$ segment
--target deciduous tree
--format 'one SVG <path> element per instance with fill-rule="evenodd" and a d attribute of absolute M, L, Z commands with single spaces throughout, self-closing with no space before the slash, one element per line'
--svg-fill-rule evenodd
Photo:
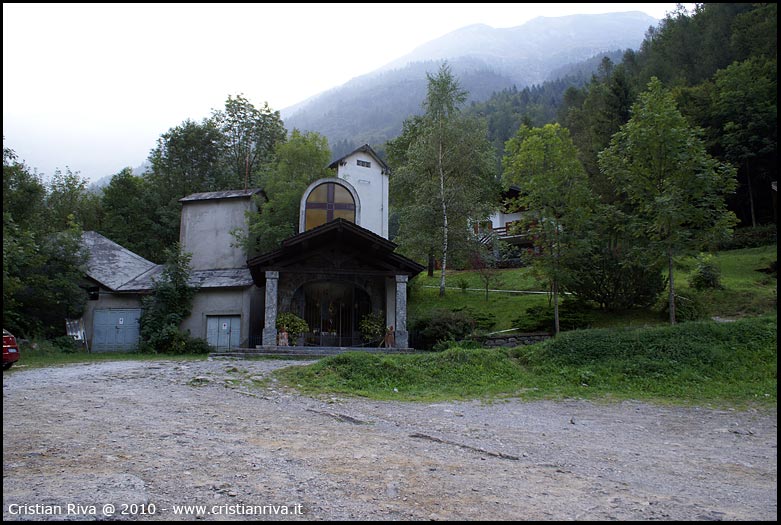
<path fill-rule="evenodd" d="M 262 108 L 258 109 L 241 94 L 235 97 L 229 96 L 225 103 L 224 110 L 213 111 L 212 120 L 222 133 L 227 163 L 232 174 L 233 188 L 261 187 L 260 169 L 272 160 L 274 149 L 278 142 L 284 141 L 286 133 L 279 111 L 272 111 L 266 102 Z"/>
<path fill-rule="evenodd" d="M 330 159 L 330 152 L 326 138 L 315 132 L 302 133 L 294 129 L 290 137 L 286 142 L 277 144 L 274 164 L 267 175 L 264 187 L 265 198 L 256 195 L 257 211 L 247 211 L 248 235 L 239 230 L 232 232 L 239 244 L 247 250 L 248 255 L 263 253 L 277 248 L 282 240 L 298 233 L 300 203 L 303 193 L 308 185 L 318 179 L 329 176 L 327 166 Z"/>
<path fill-rule="evenodd" d="M 572 259 L 588 247 L 586 236 L 586 223 L 590 218 L 595 203 L 588 184 L 588 177 L 577 156 L 577 152 L 567 129 L 557 124 L 549 124 L 541 128 L 520 127 L 515 137 L 509 140 L 505 148 L 503 181 L 505 186 L 516 185 L 520 190 L 519 205 L 527 211 L 521 223 L 532 237 L 539 253 L 533 259 L 535 265 L 548 280 L 553 297 L 555 334 L 559 334 L 559 295 L 566 286 L 568 275 L 567 259 Z"/>
<path fill-rule="evenodd" d="M 678 109 L 672 96 L 657 78 L 653 78 L 632 109 L 632 117 L 612 138 L 610 146 L 599 155 L 600 168 L 626 197 L 633 207 L 629 225 L 635 236 L 646 240 L 646 249 L 667 261 L 668 273 L 670 323 L 675 325 L 675 287 L 673 269 L 675 257 L 699 252 L 703 247 L 729 236 L 736 221 L 734 213 L 727 211 L 725 198 L 736 186 L 734 168 L 711 157 L 707 152 L 697 130 L 691 128 Z"/>

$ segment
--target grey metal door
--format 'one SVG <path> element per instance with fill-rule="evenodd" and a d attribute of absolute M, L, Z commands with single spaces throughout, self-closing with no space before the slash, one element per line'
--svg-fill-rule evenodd
<path fill-rule="evenodd" d="M 207 316 L 207 341 L 210 346 L 217 348 L 238 348 L 240 341 L 240 316 Z"/>
<path fill-rule="evenodd" d="M 141 314 L 141 309 L 102 309 L 94 311 L 93 329 L 92 352 L 108 352 L 135 351 L 139 340 L 139 321 Z"/>

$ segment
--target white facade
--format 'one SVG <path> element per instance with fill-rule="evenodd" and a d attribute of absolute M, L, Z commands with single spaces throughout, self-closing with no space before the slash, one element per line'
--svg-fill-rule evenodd
<path fill-rule="evenodd" d="M 505 213 L 500 211 L 496 212 L 490 216 L 491 225 L 494 230 L 504 228 L 510 224 L 521 219 L 523 214 L 519 212 L 509 213 Z"/>
<path fill-rule="evenodd" d="M 337 177 L 346 181 L 354 188 L 360 200 L 360 207 L 357 211 L 359 215 L 356 219 L 356 224 L 386 239 L 389 235 L 388 228 L 388 200 L 389 178 L 386 166 L 368 148 L 360 149 L 334 163 L 337 170 Z"/>

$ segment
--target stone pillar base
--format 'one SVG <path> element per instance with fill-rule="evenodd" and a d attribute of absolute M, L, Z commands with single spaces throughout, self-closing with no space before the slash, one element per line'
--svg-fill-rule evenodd
<path fill-rule="evenodd" d="M 276 328 L 271 329 L 269 328 L 264 328 L 262 335 L 262 342 L 263 346 L 277 346 L 277 332 Z"/>
<path fill-rule="evenodd" d="M 395 349 L 409 349 L 409 333 L 406 331 L 395 331 Z"/>

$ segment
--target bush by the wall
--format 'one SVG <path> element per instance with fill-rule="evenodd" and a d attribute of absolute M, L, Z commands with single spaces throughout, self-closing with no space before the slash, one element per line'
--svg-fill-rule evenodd
<path fill-rule="evenodd" d="M 546 332 L 553 333 L 555 319 L 553 306 L 540 306 L 527 307 L 525 314 L 515 318 L 512 322 L 512 326 L 522 332 Z M 588 328 L 593 321 L 593 317 L 588 306 L 583 301 L 569 300 L 561 303 L 559 307 L 559 322 L 561 330 L 571 330 Z"/>
<path fill-rule="evenodd" d="M 475 321 L 466 311 L 455 312 L 446 310 L 436 310 L 431 312 L 425 317 L 410 322 L 410 328 L 412 343 L 415 348 L 432 350 L 436 344 L 443 341 L 458 341 L 464 339 L 474 331 Z"/>
<path fill-rule="evenodd" d="M 76 353 L 81 351 L 85 348 L 80 342 L 76 341 L 72 336 L 63 336 L 57 337 L 51 340 L 52 345 L 62 352 L 65 353 Z"/>
<path fill-rule="evenodd" d="M 188 333 L 180 331 L 177 325 L 172 324 L 168 324 L 152 334 L 148 340 L 142 340 L 138 348 L 141 353 L 182 355 L 187 354 L 207 354 L 213 350 L 204 339 L 193 337 Z"/>

